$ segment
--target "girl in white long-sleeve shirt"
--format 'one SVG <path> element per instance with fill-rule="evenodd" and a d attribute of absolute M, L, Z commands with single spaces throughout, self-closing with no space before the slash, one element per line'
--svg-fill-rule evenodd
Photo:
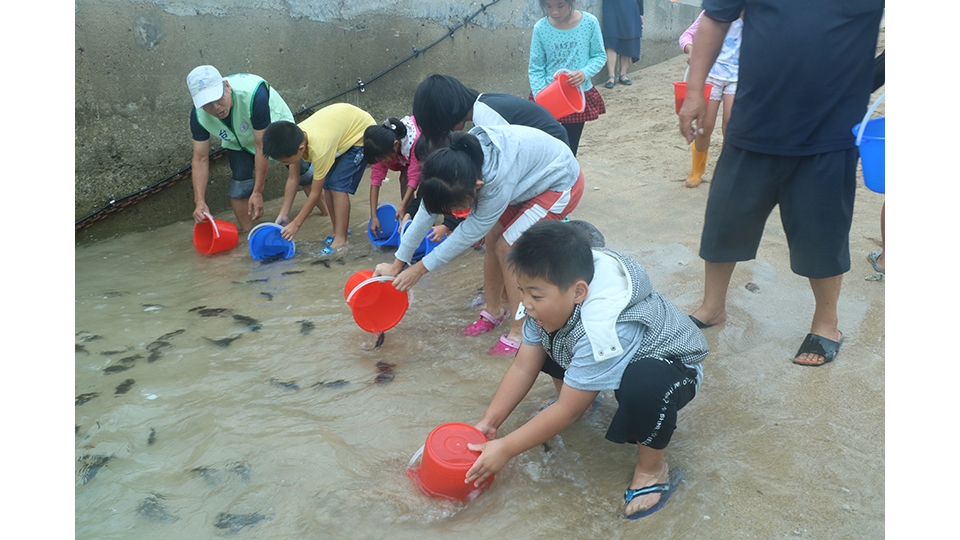
<path fill-rule="evenodd" d="M 509 314 L 516 314 L 520 299 L 515 277 L 506 264 L 506 256 L 513 244 L 528 227 L 543 219 L 560 220 L 575 209 L 582 194 L 584 182 L 580 167 L 569 148 L 561 142 L 539 130 L 523 126 L 505 125 L 473 128 L 467 133 L 452 133 L 449 146 L 436 151 L 424 162 L 421 172 L 422 206 L 406 233 L 393 263 L 378 264 L 374 274 L 396 276 L 394 284 L 398 290 L 408 290 L 426 273 L 437 269 L 481 239 L 485 239 L 484 284 L 486 307 L 478 320 L 465 328 L 463 334 L 472 336 L 495 330 Z M 418 240 L 424 237 L 439 215 L 445 212 L 467 217 L 446 240 L 418 263 L 401 272 L 405 264 L 409 264 Z M 522 335 L 522 321 L 513 317 L 509 333 L 502 336 L 488 353 L 497 355 L 516 354 Z M 510 311 L 503 310 L 501 294 L 505 287 L 509 301 Z"/>

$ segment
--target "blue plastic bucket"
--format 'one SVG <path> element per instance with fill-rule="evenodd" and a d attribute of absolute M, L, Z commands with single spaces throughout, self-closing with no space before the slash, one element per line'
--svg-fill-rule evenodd
<path fill-rule="evenodd" d="M 368 221 L 368 237 L 373 245 L 380 247 L 389 246 L 394 247 L 398 247 L 400 243 L 400 234 L 398 230 L 398 223 L 396 219 L 396 209 L 392 204 L 386 203 L 378 208 L 376 212 L 377 218 L 380 224 L 381 230 L 380 234 L 374 234 L 371 228 L 372 220 Z"/>
<path fill-rule="evenodd" d="M 865 116 L 863 121 L 852 128 L 853 134 L 857 136 L 857 145 L 859 150 L 865 186 L 872 191 L 879 193 L 885 193 L 885 118 L 883 117 L 867 120 L 879 103 L 883 101 L 884 95 L 882 95 L 870 108 Z"/>
<path fill-rule="evenodd" d="M 296 249 L 293 241 L 285 240 L 281 235 L 282 227 L 275 223 L 261 223 L 252 229 L 248 235 L 248 244 L 251 256 L 255 260 L 261 260 L 280 256 L 285 259 L 292 257 L 295 253 Z"/>

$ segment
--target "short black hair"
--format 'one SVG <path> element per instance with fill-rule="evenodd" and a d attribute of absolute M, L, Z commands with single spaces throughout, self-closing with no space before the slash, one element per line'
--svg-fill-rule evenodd
<path fill-rule="evenodd" d="M 470 133 L 458 132 L 450 134 L 448 145 L 433 152 L 423 163 L 421 170 L 420 195 L 425 209 L 432 214 L 448 213 L 456 207 L 472 206 L 475 201 L 477 192 L 476 181 L 482 179 L 482 168 L 484 160 L 483 151 L 478 139 Z"/>
<path fill-rule="evenodd" d="M 591 239 L 587 233 L 580 228 L 565 222 L 550 220 L 536 223 L 524 232 L 514 244 L 508 254 L 507 260 L 511 268 L 520 275 L 532 278 L 543 279 L 565 291 L 577 281 L 582 279 L 589 284 L 594 276 L 594 266 Z"/>
<path fill-rule="evenodd" d="M 479 96 L 479 92 L 466 86 L 454 77 L 440 74 L 432 74 L 420 83 L 415 93 L 413 103 L 413 114 L 421 131 L 422 135 L 435 145 L 458 124 L 465 119 Z"/>
<path fill-rule="evenodd" d="M 368 126 L 364 131 L 363 140 L 364 155 L 367 163 L 372 165 L 385 156 L 393 152 L 393 145 L 395 141 L 402 140 L 407 134 L 406 126 L 399 120 L 391 117 L 381 124 Z"/>
<path fill-rule="evenodd" d="M 300 145 L 304 140 L 304 133 L 295 123 L 288 121 L 276 121 L 269 124 L 265 130 L 262 139 L 263 152 L 268 158 L 279 159 L 286 158 L 295 155 L 298 151 Z"/>

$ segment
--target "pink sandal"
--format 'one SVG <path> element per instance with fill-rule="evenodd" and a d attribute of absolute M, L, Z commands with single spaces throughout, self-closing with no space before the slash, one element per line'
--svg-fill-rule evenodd
<path fill-rule="evenodd" d="M 500 340 L 488 351 L 488 355 L 516 355 L 521 344 L 508 338 L 506 334 L 500 336 Z"/>
<path fill-rule="evenodd" d="M 495 317 L 485 310 L 480 312 L 480 319 L 464 328 L 462 334 L 468 336 L 476 336 L 493 330 L 501 324 L 507 315 L 506 309 L 503 311 L 500 317 Z"/>

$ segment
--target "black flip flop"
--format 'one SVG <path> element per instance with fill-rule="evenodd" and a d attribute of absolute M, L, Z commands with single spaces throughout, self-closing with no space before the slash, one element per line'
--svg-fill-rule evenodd
<path fill-rule="evenodd" d="M 691 315 L 689 315 L 689 317 L 699 329 L 706 329 L 716 325 L 709 325 L 705 323 L 702 322 L 696 318 Z"/>
<path fill-rule="evenodd" d="M 833 361 L 837 355 L 843 342 L 843 335 L 841 331 L 840 338 L 837 342 L 816 334 L 807 334 L 805 339 L 802 343 L 794 359 L 793 363 L 804 366 L 817 367 L 824 365 Z M 824 357 L 824 362 L 817 364 L 808 364 L 795 361 L 803 353 L 815 354 Z"/>

